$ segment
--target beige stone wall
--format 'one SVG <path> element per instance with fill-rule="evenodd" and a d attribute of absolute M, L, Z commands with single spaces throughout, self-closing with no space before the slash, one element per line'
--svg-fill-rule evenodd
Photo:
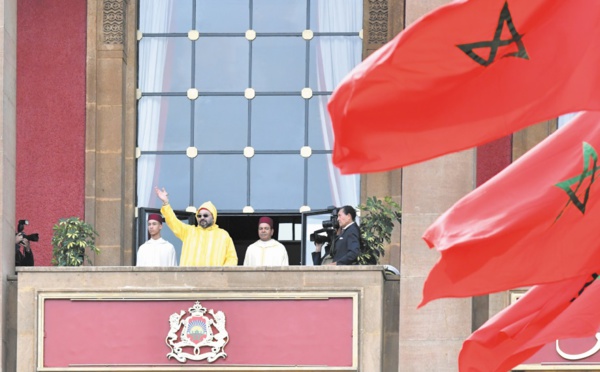
<path fill-rule="evenodd" d="M 357 368 L 322 369 L 325 371 L 339 370 L 350 371 L 378 371 L 394 372 L 395 365 L 390 369 L 383 367 L 383 360 L 387 357 L 383 354 L 386 331 L 393 334 L 393 321 L 386 323 L 382 314 L 398 314 L 391 307 L 385 311 L 384 306 L 393 306 L 384 301 L 387 282 L 393 286 L 397 281 L 387 280 L 380 266 L 364 267 L 314 267 L 256 268 L 237 267 L 229 268 L 166 268 L 159 270 L 148 268 L 126 267 L 64 268 L 18 268 L 18 340 L 17 371 L 35 371 L 38 357 L 37 339 L 41 330 L 37 327 L 38 321 L 38 296 L 43 293 L 74 292 L 79 296 L 89 293 L 117 294 L 124 297 L 151 292 L 154 298 L 161 293 L 228 292 L 242 297 L 249 292 L 276 293 L 289 291 L 297 293 L 319 291 L 323 293 L 345 291 L 357 294 L 358 302 L 357 316 L 358 342 Z M 320 369 L 310 369 L 315 372 Z"/>
<path fill-rule="evenodd" d="M 136 76 L 135 62 L 136 56 L 135 28 L 136 18 L 136 2 L 129 0 L 102 0 L 88 2 L 86 117 L 86 175 L 85 198 L 85 219 L 95 227 L 99 234 L 96 245 L 103 253 L 95 258 L 95 265 L 130 265 L 132 261 L 135 205 L 135 156 L 136 124 L 135 120 L 136 104 L 135 92 Z"/>
<path fill-rule="evenodd" d="M 422 297 L 423 283 L 429 271 L 439 257 L 439 253 L 428 248 L 421 238 L 424 231 L 433 223 L 435 219 L 455 202 L 472 190 L 475 185 L 475 154 L 473 149 L 404 168 L 402 182 L 403 218 L 402 232 L 400 320 L 400 371 L 417 371 L 428 365 L 428 370 L 440 372 L 457 370 L 458 353 L 463 341 L 471 333 L 472 313 L 472 299 L 444 299 L 435 301 L 418 310 L 416 308 Z M 406 0 L 406 22 L 407 26 L 429 11 L 448 2 L 444 0 Z"/>
<path fill-rule="evenodd" d="M 17 4 L 16 0 L 0 0 L 0 90 L 2 97 L 0 101 L 0 112 L 2 120 L 0 120 L 0 220 L 0 242 L 3 248 L 0 259 L 0 274 L 2 278 L 0 296 L 0 305 L 3 316 L 0 320 L 0 338 L 2 345 L 0 352 L 0 369 L 4 371 L 9 370 L 7 366 L 7 355 L 15 348 L 7 338 L 10 328 L 7 324 L 7 313 L 10 307 L 9 298 L 10 290 L 7 276 L 14 274 L 14 265 L 15 255 L 14 251 L 15 211 L 16 178 L 16 68 Z"/>

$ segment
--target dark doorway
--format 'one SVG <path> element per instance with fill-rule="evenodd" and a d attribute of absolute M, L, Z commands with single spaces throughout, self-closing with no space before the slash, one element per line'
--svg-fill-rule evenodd
<path fill-rule="evenodd" d="M 302 239 L 301 235 L 302 217 L 300 213 L 280 213 L 246 214 L 219 213 L 217 217 L 217 225 L 227 231 L 231 236 L 235 246 L 238 257 L 238 265 L 243 265 L 245 254 L 248 246 L 258 240 L 258 221 L 260 217 L 267 216 L 273 219 L 275 232 L 273 238 L 279 241 L 286 247 L 290 265 L 300 265 L 302 254 L 301 245 Z M 137 236 L 136 249 L 148 239 L 147 226 L 147 215 L 153 213 L 160 213 L 159 209 L 140 208 L 137 223 Z M 179 258 L 181 252 L 181 241 L 176 238 L 165 223 L 162 232 L 163 238 L 172 243 L 175 247 Z M 176 216 L 183 222 L 195 225 L 194 213 L 183 211 L 175 211 Z M 133 265 L 135 265 L 136 259 L 135 254 Z"/>

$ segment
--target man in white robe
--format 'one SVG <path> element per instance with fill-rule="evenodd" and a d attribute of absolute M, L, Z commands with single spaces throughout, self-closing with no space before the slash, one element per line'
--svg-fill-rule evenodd
<path fill-rule="evenodd" d="M 244 262 L 244 266 L 288 266 L 289 264 L 286 248 L 276 240 L 272 238 L 274 231 L 272 218 L 266 217 L 261 217 L 259 220 L 258 233 L 260 239 L 249 246 L 246 252 Z"/>
<path fill-rule="evenodd" d="M 161 266 L 177 266 L 177 257 L 175 249 L 173 245 L 162 238 L 161 233 L 163 220 L 161 215 L 157 214 L 150 214 L 148 218 L 148 231 L 150 238 L 147 242 L 141 245 L 137 254 L 137 262 L 136 266 L 156 267 Z"/>

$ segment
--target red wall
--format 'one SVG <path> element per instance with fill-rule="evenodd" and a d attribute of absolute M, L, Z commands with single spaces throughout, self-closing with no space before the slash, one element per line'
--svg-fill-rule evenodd
<path fill-rule="evenodd" d="M 490 142 L 478 147 L 477 152 L 476 179 L 476 185 L 479 186 L 494 176 L 512 163 L 512 136 L 507 136 L 494 141 Z"/>
<path fill-rule="evenodd" d="M 18 219 L 28 219 L 31 224 L 24 229 L 26 233 L 40 233 L 39 243 L 32 243 L 36 266 L 50 266 L 52 226 L 61 218 L 73 216 L 84 217 L 85 103 L 86 19 L 87 1 L 76 0 L 44 1 L 40 0 L 18 0 L 17 43 L 17 120 L 16 225 Z"/>
<path fill-rule="evenodd" d="M 225 347 L 226 359 L 219 358 L 212 365 L 248 365 L 353 366 L 353 339 L 358 336 L 358 330 L 354 329 L 353 298 L 330 298 L 325 299 L 293 299 L 271 300 L 246 299 L 234 300 L 204 300 L 200 303 L 207 310 L 222 311 L 226 316 L 226 330 L 230 339 Z M 70 365 L 115 367 L 124 365 L 135 366 L 182 365 L 178 361 L 166 357 L 171 350 L 165 341 L 170 329 L 169 319 L 171 315 L 186 311 L 181 320 L 188 318 L 195 300 L 93 300 L 47 299 L 44 303 L 44 318 L 43 322 L 44 342 L 43 362 L 45 367 L 65 367 Z M 186 365 L 207 365 L 208 361 L 197 361 L 187 360 Z M 173 343 L 182 341 L 180 328 Z M 191 347 L 185 347 L 183 352 L 192 353 Z M 198 352 L 202 354 L 210 351 L 206 347 Z"/>

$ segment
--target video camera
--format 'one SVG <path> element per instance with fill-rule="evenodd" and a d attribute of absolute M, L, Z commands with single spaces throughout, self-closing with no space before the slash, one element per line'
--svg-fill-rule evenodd
<path fill-rule="evenodd" d="M 23 233 L 24 227 L 29 224 L 28 220 L 19 220 L 18 223 L 18 230 L 17 234 L 22 234 L 23 238 L 24 238 L 32 242 L 37 242 L 39 239 L 39 234 L 37 233 L 30 234 L 28 235 Z"/>
<path fill-rule="evenodd" d="M 309 235 L 309 240 L 317 244 L 331 243 L 335 238 L 335 234 L 339 227 L 339 224 L 337 218 L 338 209 L 332 206 L 331 206 L 326 209 L 330 212 L 330 216 L 329 220 L 325 220 L 321 223 L 323 228 L 315 231 Z"/>

